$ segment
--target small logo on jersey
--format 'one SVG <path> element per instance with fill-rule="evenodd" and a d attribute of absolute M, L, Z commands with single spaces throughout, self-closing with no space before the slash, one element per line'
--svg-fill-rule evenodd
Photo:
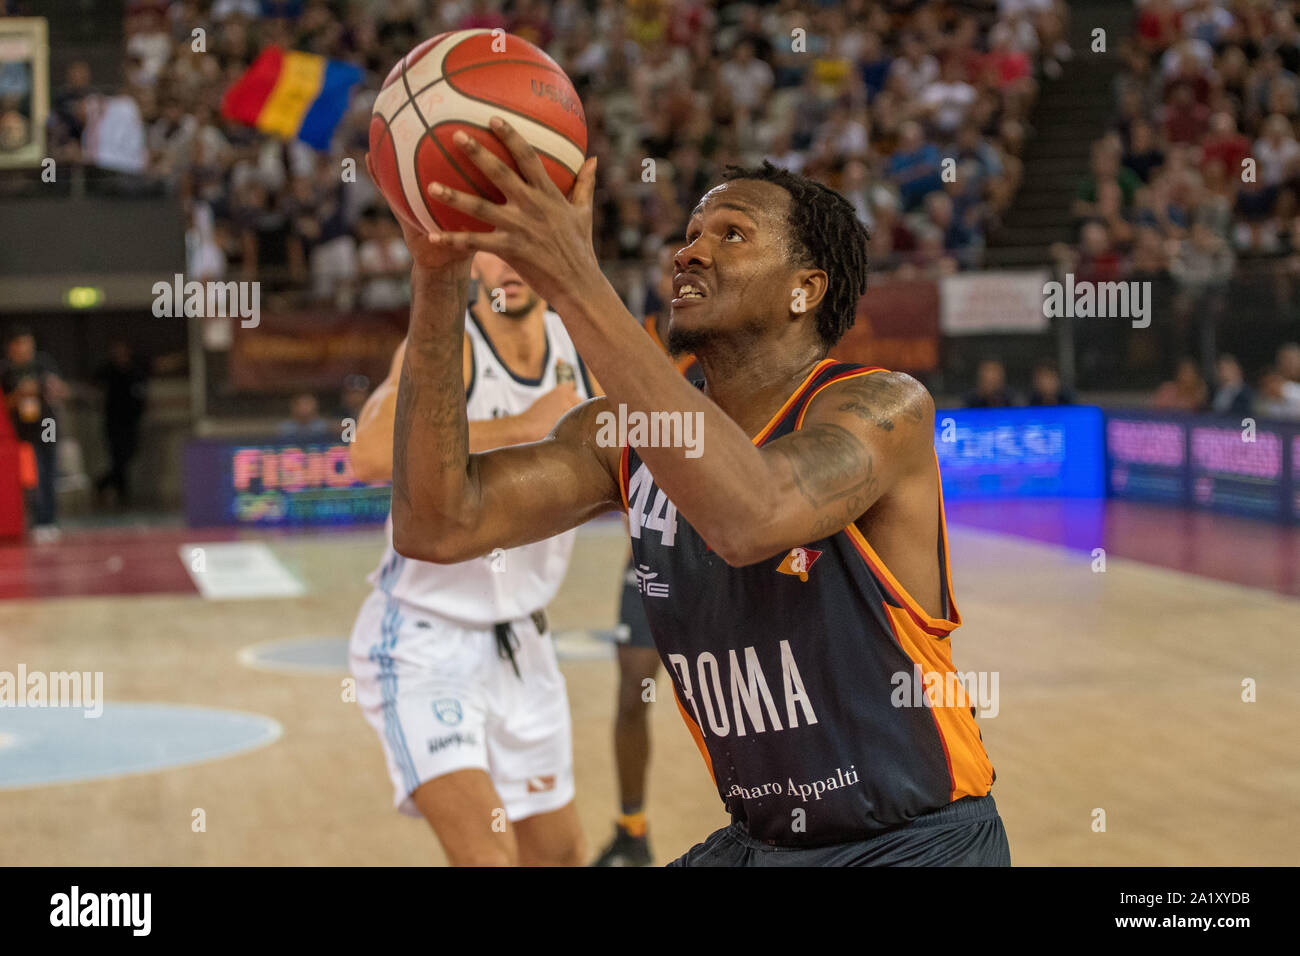
<path fill-rule="evenodd" d="M 452 726 L 458 725 L 463 720 L 463 712 L 461 704 L 458 700 L 450 698 L 435 700 L 433 704 L 433 711 L 439 720 L 445 724 Z"/>
<path fill-rule="evenodd" d="M 649 597 L 669 597 L 669 585 L 664 582 L 655 582 L 651 579 L 658 577 L 658 572 L 653 572 L 645 565 L 639 565 L 635 572 L 637 577 L 638 589 L 641 593 Z"/>
<path fill-rule="evenodd" d="M 557 782 L 557 777 L 554 775 L 536 776 L 527 778 L 527 793 L 541 793 L 550 791 L 555 789 Z"/>
<path fill-rule="evenodd" d="M 822 551 L 801 547 L 792 548 L 777 569 L 778 572 L 789 575 L 799 577 L 801 581 L 807 581 L 811 567 L 821 555 Z"/>
<path fill-rule="evenodd" d="M 576 381 L 576 375 L 572 366 L 561 358 L 557 358 L 555 368 L 555 375 L 557 385 Z"/>
<path fill-rule="evenodd" d="M 497 376 L 494 366 L 488 365 L 483 370 L 483 376 L 485 379 L 490 378 L 496 378 Z"/>

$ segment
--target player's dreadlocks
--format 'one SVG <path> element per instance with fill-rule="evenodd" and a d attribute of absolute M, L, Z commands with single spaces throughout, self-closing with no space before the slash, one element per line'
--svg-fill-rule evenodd
<path fill-rule="evenodd" d="M 749 179 L 770 182 L 786 190 L 791 197 L 789 217 L 790 235 L 796 247 L 791 250 L 801 263 L 824 270 L 828 277 L 827 291 L 815 317 L 817 330 L 828 347 L 833 346 L 855 322 L 856 303 L 865 291 L 868 271 L 867 254 L 868 233 L 849 202 L 837 192 L 811 179 L 776 166 L 765 159 L 760 167 L 727 166 L 723 174 L 724 180 Z"/>

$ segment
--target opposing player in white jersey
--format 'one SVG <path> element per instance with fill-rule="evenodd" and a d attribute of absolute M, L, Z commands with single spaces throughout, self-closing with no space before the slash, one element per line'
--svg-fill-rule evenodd
<path fill-rule="evenodd" d="M 360 610 L 350 641 L 350 667 L 357 681 L 358 702 L 381 738 L 399 810 L 427 818 L 453 865 L 582 865 L 586 853 L 574 806 L 571 731 L 565 682 L 559 672 L 544 612 L 566 573 L 574 532 L 458 564 L 442 565 L 410 560 L 394 552 L 390 517 L 384 559 L 367 580 L 375 587 Z M 467 399 L 470 447 L 476 451 L 543 439 L 566 410 L 598 393 L 559 318 L 500 258 L 486 253 L 475 258 L 472 274 L 478 285 L 466 313 L 462 366 Z M 351 461 L 358 476 L 369 481 L 391 479 L 395 403 L 406 343 L 395 354 L 390 374 L 360 413 Z"/>

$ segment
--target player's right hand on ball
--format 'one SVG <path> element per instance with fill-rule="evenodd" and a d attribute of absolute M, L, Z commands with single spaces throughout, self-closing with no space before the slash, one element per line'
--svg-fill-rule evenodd
<path fill-rule="evenodd" d="M 419 224 L 411 221 L 403 212 L 389 205 L 403 233 L 405 243 L 415 265 L 428 269 L 439 269 L 452 264 L 465 263 L 474 256 L 472 251 L 456 250 L 443 244 L 437 245 L 429 241 L 428 235 Z M 366 153 L 365 164 L 373 182 L 378 186 L 370 154 Z"/>
<path fill-rule="evenodd" d="M 557 421 L 571 408 L 585 401 L 578 394 L 574 383 L 566 382 L 553 388 L 539 397 L 530 405 L 525 414 L 529 417 L 541 436 L 548 434 Z"/>

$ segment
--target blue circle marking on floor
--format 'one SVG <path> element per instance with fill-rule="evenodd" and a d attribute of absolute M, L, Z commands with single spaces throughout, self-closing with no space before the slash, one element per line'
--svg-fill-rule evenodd
<path fill-rule="evenodd" d="M 348 638 L 333 636 L 286 639 L 263 643 L 241 649 L 238 656 L 240 663 L 253 669 L 309 674 L 348 674 Z"/>
<path fill-rule="evenodd" d="M 0 790 L 61 784 L 156 771 L 231 757 L 272 743 L 282 735 L 282 725 L 268 717 L 246 712 L 166 704 L 109 702 L 98 718 L 87 718 L 82 708 L 0 708 L 0 783 Z"/>

